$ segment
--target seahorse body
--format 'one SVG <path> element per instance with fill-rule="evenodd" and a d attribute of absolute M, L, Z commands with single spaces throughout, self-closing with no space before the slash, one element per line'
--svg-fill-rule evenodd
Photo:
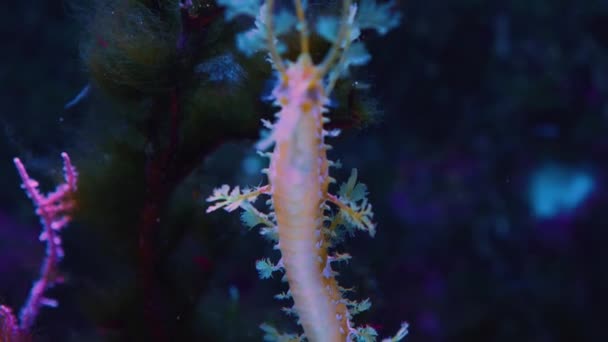
<path fill-rule="evenodd" d="M 295 308 L 306 335 L 312 341 L 344 341 L 347 333 L 347 308 L 340 300 L 341 296 L 332 272 L 323 272 L 327 263 L 327 248 L 323 230 L 323 210 L 329 182 L 327 161 L 323 130 L 323 114 L 327 101 L 322 83 L 318 78 L 317 68 L 312 64 L 309 55 L 302 55 L 297 62 L 287 68 L 284 78 L 272 92 L 281 107 L 272 135 L 275 145 L 269 169 L 269 179 L 271 194 L 276 216 L 281 254 Z"/>
<path fill-rule="evenodd" d="M 390 14 L 390 4 L 379 5 L 373 0 L 361 0 L 361 6 L 365 11 L 356 23 L 357 6 L 350 0 L 342 0 L 342 14 L 337 22 L 330 19 L 320 19 L 316 26 L 318 34 L 333 43 L 324 58 L 318 65 L 313 64 L 309 51 L 310 44 L 305 2 L 301 0 L 293 0 L 297 18 L 290 24 L 289 15 L 274 15 L 274 0 L 264 0 L 255 19 L 256 27 L 241 36 L 239 46 L 250 53 L 265 48 L 269 54 L 269 60 L 280 77 L 272 95 L 274 102 L 279 108 L 275 124 L 265 122 L 265 126 L 271 129 L 271 133 L 257 144 L 258 150 L 263 151 L 273 146 L 270 156 L 270 163 L 267 173 L 270 184 L 252 189 L 229 188 L 228 184 L 216 189 L 206 201 L 214 203 L 206 212 L 223 208 L 228 211 L 244 209 L 243 222 L 250 227 L 262 226 L 261 234 L 274 241 L 281 254 L 281 260 L 274 266 L 268 259 L 258 261 L 255 265 L 262 278 L 269 278 L 274 271 L 284 271 L 290 292 L 281 294 L 277 298 L 293 298 L 295 311 L 304 330 L 304 336 L 278 333 L 276 329 L 264 325 L 265 340 L 300 341 L 303 337 L 312 342 L 376 341 L 377 332 L 370 326 L 356 327 L 351 322 L 352 316 L 369 308 L 369 301 L 356 302 L 343 297 L 343 289 L 338 286 L 330 263 L 349 259 L 350 255 L 335 253 L 335 245 L 341 241 L 343 234 L 363 229 L 373 236 L 375 231 L 372 208 L 366 198 L 366 187 L 357 181 L 357 173 L 354 169 L 348 181 L 341 186 L 337 196 L 327 192 L 330 181 L 328 170 L 332 163 L 327 158 L 326 136 L 337 135 L 323 130 L 328 96 L 339 77 L 352 65 L 362 65 L 370 58 L 361 42 L 354 42 L 362 29 L 377 29 L 381 34 L 398 23 L 398 15 Z M 295 26 L 300 36 L 300 54 L 296 62 L 284 61 L 280 53 L 277 36 L 291 26 Z M 243 13 L 252 16 L 252 9 L 239 0 L 218 0 L 228 8 L 229 17 Z M 252 204 L 259 195 L 270 195 L 274 213 L 263 213 Z M 399 341 L 408 333 L 405 322 L 395 336 L 387 341 Z"/>

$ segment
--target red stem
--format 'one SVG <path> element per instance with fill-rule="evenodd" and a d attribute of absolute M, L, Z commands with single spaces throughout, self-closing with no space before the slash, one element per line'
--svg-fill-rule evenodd
<path fill-rule="evenodd" d="M 156 252 L 157 239 L 162 211 L 166 204 L 170 195 L 180 180 L 174 177 L 176 169 L 173 160 L 177 149 L 179 137 L 178 133 L 180 121 L 179 116 L 180 110 L 177 90 L 172 90 L 169 108 L 170 120 L 169 144 L 165 149 L 154 155 L 146 162 L 145 173 L 146 195 L 140 218 L 138 230 L 139 234 L 139 255 L 140 277 L 144 303 L 144 318 L 153 331 L 153 341 L 169 341 L 169 336 L 162 318 L 164 306 L 162 300 L 163 296 L 156 284 L 157 276 L 155 269 L 158 263 Z"/>

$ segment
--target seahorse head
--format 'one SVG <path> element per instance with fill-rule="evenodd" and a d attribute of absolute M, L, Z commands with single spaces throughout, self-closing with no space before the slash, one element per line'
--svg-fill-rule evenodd
<path fill-rule="evenodd" d="M 302 115 L 318 115 L 319 120 L 323 108 L 328 101 L 324 93 L 323 84 L 322 80 L 319 76 L 319 72 L 317 68 L 313 63 L 309 55 L 303 53 L 295 63 L 289 63 L 285 71 L 279 79 L 277 84 L 272 93 L 276 105 L 280 106 L 281 110 L 276 115 L 278 120 L 273 126 L 271 134 L 257 144 L 257 148 L 263 150 L 267 149 L 273 142 L 279 142 L 284 141 L 294 134 Z"/>

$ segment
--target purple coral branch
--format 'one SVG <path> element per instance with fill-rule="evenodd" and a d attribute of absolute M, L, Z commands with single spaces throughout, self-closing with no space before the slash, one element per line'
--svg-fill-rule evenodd
<path fill-rule="evenodd" d="M 19 331 L 16 319 L 10 308 L 6 306 L 0 305 L 0 341 L 4 342 L 4 341 L 8 342 L 17 341 L 19 335 Z"/>
<path fill-rule="evenodd" d="M 39 237 L 40 241 L 46 241 L 46 256 L 41 267 L 40 278 L 32 285 L 27 301 L 21 309 L 19 319 L 19 331 L 28 331 L 33 325 L 41 307 L 46 306 L 57 307 L 58 301 L 43 296 L 45 291 L 56 284 L 61 283 L 63 279 L 59 274 L 58 265 L 64 254 L 61 243 L 59 231 L 66 226 L 71 219 L 70 215 L 75 206 L 72 197 L 76 189 L 77 177 L 76 169 L 72 165 L 68 154 L 63 151 L 64 175 L 65 183 L 58 185 L 55 191 L 45 196 L 38 191 L 38 182 L 29 176 L 23 164 L 19 158 L 15 158 L 14 162 L 22 181 L 22 187 L 36 207 L 36 213 L 40 218 L 43 229 Z"/>

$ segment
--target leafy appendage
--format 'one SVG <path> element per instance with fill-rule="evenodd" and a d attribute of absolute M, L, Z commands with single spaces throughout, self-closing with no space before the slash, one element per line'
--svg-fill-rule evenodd
<path fill-rule="evenodd" d="M 265 186 L 254 189 L 247 188 L 242 190 L 237 186 L 232 189 L 232 191 L 228 185 L 223 185 L 219 188 L 215 188 L 211 196 L 207 198 L 206 202 L 218 202 L 208 208 L 205 212 L 209 213 L 221 208 L 229 212 L 233 211 L 240 207 L 248 208 L 247 205 L 255 201 L 260 194 L 264 194 L 268 192 L 270 186 Z"/>
<path fill-rule="evenodd" d="M 367 187 L 362 183 L 357 182 L 357 170 L 353 169 L 347 182 L 341 185 L 338 193 L 338 197 L 332 195 L 328 195 L 328 200 L 337 206 L 339 210 L 338 216 L 342 219 L 342 223 L 347 224 L 347 230 L 349 225 L 357 229 L 367 231 L 371 236 L 375 236 L 375 225 L 372 221 L 373 217 L 372 205 L 367 201 Z"/>
<path fill-rule="evenodd" d="M 285 300 L 292 299 L 292 296 L 290 291 L 289 290 L 286 292 L 282 292 L 274 296 L 275 299 L 281 300 Z"/>
<path fill-rule="evenodd" d="M 261 279 L 267 279 L 272 277 L 272 273 L 284 270 L 282 265 L 280 261 L 276 264 L 274 264 L 269 260 L 271 259 L 265 258 L 267 259 L 262 259 L 257 261 L 256 264 L 256 269 Z"/>
<path fill-rule="evenodd" d="M 246 55 L 249 56 L 266 49 L 267 39 L 266 24 L 266 20 L 265 16 L 267 12 L 264 5 L 258 7 L 258 13 L 255 18 L 254 27 L 237 35 L 236 41 L 238 49 Z"/>
<path fill-rule="evenodd" d="M 356 26 L 360 29 L 375 29 L 379 34 L 384 35 L 390 30 L 398 26 L 401 19 L 401 13 L 391 10 L 395 5 L 393 1 L 381 4 L 379 4 L 374 0 L 361 0 L 359 6 L 359 13 L 355 21 Z"/>
<path fill-rule="evenodd" d="M 364 326 L 362 327 L 352 328 L 349 332 L 348 341 L 359 342 L 376 342 L 378 334 L 374 328 L 370 326 Z M 403 340 L 407 335 L 409 326 L 406 322 L 402 323 L 400 328 L 397 332 L 393 337 L 389 338 L 382 339 L 382 342 L 397 342 Z"/>
<path fill-rule="evenodd" d="M 262 224 L 262 230 L 272 229 L 276 227 L 275 223 L 269 214 L 265 214 L 259 211 L 249 202 L 243 202 L 240 207 L 244 210 L 241 215 L 241 219 L 242 223 L 250 229 L 252 229 Z"/>
<path fill-rule="evenodd" d="M 338 37 L 339 24 L 339 19 L 333 16 L 322 16 L 317 19 L 316 23 L 315 28 L 318 34 L 323 38 L 329 42 L 335 42 Z"/>
<path fill-rule="evenodd" d="M 17 342 L 19 335 L 19 329 L 17 320 L 12 311 L 10 307 L 0 305 L 0 341 L 13 342 Z"/>
<path fill-rule="evenodd" d="M 218 5 L 225 7 L 226 9 L 225 15 L 227 20 L 231 20 L 237 16 L 242 15 L 253 17 L 257 16 L 260 6 L 260 0 L 217 0 Z"/>
<path fill-rule="evenodd" d="M 403 339 L 408 335 L 409 331 L 408 332 L 409 324 L 403 322 L 400 328 L 395 335 L 391 338 L 383 339 L 382 342 L 397 342 Z"/>
<path fill-rule="evenodd" d="M 260 329 L 264 330 L 264 341 L 269 342 L 297 342 L 304 341 L 305 337 L 301 335 L 285 333 L 280 333 L 277 329 L 270 325 L 266 323 L 260 325 Z"/>
<path fill-rule="evenodd" d="M 362 312 L 369 310 L 371 307 L 371 302 L 368 298 L 361 301 L 347 301 L 347 306 L 349 310 L 350 316 L 354 316 Z"/>
<path fill-rule="evenodd" d="M 375 329 L 370 326 L 364 326 L 362 327 L 352 328 L 349 333 L 347 340 L 355 342 L 375 342 L 378 335 Z"/>

